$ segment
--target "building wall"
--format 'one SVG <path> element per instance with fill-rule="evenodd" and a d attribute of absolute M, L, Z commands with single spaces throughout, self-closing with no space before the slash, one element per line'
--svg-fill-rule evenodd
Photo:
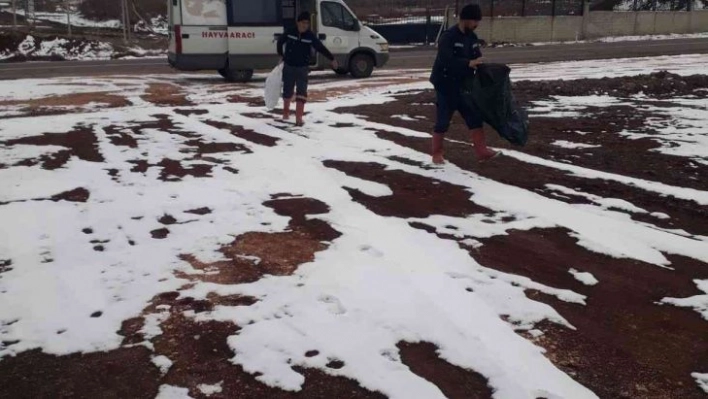
<path fill-rule="evenodd" d="M 571 41 L 609 37 L 695 33 L 708 32 L 708 9 L 699 11 L 681 12 L 589 12 L 584 16 L 560 16 L 500 17 L 492 19 L 484 19 L 477 32 L 479 36 L 489 42 L 531 43 L 540 42 L 548 42 Z M 451 17 L 450 22 L 455 24 L 455 19 Z"/>

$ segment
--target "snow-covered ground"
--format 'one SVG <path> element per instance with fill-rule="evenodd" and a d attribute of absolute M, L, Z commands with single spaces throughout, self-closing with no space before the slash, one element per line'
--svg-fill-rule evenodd
<path fill-rule="evenodd" d="M 330 212 L 317 216 L 343 235 L 290 276 L 269 276 L 250 284 L 234 285 L 194 282 L 180 294 L 203 300 L 210 294 L 255 296 L 260 301 L 252 306 L 218 306 L 211 312 L 186 315 L 198 321 L 218 320 L 238 323 L 242 330 L 228 339 L 234 361 L 265 384 L 296 392 L 305 380 L 292 366 L 326 369 L 327 359 L 340 359 L 345 366 L 327 373 L 352 378 L 365 387 L 396 399 L 445 398 L 439 388 L 413 373 L 398 357 L 397 342 L 434 342 L 447 362 L 486 376 L 496 398 L 596 398 L 594 393 L 550 362 L 541 348 L 518 334 L 545 320 L 573 328 L 553 307 L 530 299 L 524 292 L 533 289 L 579 307 L 586 305 L 585 295 L 482 266 L 457 244 L 412 227 L 410 222 L 422 222 L 442 233 L 475 239 L 504 235 L 513 230 L 561 227 L 590 251 L 665 267 L 670 266 L 669 253 L 708 263 L 708 237 L 691 236 L 632 219 L 615 211 L 647 212 L 627 201 L 583 193 L 568 187 L 550 186 L 556 192 L 584 196 L 593 204 L 574 205 L 483 177 L 450 164 L 434 169 L 427 168 L 428 156 L 379 138 L 373 130 L 383 129 L 411 137 L 429 137 L 423 132 L 375 123 L 353 114 L 333 112 L 336 108 L 388 103 L 399 93 L 428 89 L 427 74 L 420 71 L 384 71 L 367 82 L 334 80 L 315 84 L 312 92 L 339 93 L 328 102 L 309 103 L 306 129 L 296 129 L 274 120 L 264 109 L 225 100 L 230 96 L 260 94 L 260 83 L 213 92 L 204 75 L 84 78 L 0 81 L 0 102 L 87 92 L 108 92 L 128 99 L 132 105 L 113 109 L 90 108 L 74 114 L 0 119 L 0 142 L 47 134 L 61 134 L 83 126 L 94 136 L 103 161 L 72 158 L 59 170 L 17 165 L 23 160 L 55 154 L 62 146 L 0 145 L 0 180 L 0 261 L 11 261 L 11 269 L 0 276 L 0 338 L 14 345 L 0 347 L 0 359 L 36 348 L 55 355 L 117 349 L 124 338 L 116 333 L 124 320 L 140 315 L 154 296 L 186 286 L 174 272 L 199 273 L 179 256 L 190 253 L 205 263 L 224 259 L 219 248 L 246 232 L 284 232 L 289 220 L 262 204 L 280 192 L 311 198 L 327 203 Z M 435 216 L 411 220 L 380 216 L 353 200 L 346 188 L 355 188 L 374 198 L 392 194 L 388 186 L 352 177 L 322 165 L 325 160 L 373 162 L 395 170 L 464 187 L 473 202 L 491 210 L 494 214 L 463 217 Z M 515 80 L 542 80 L 634 75 L 667 68 L 682 75 L 705 71 L 708 55 L 560 63 L 514 67 Z M 707 115 L 705 99 L 676 99 L 674 103 L 688 106 L 682 125 L 656 126 L 665 132 L 666 152 L 705 161 Z M 542 164 L 587 179 L 606 180 L 708 206 L 707 192 L 544 160 L 510 150 L 507 155 L 528 164 Z M 155 165 L 167 157 L 189 167 L 210 163 L 212 171 L 208 178 L 185 177 L 178 181 L 161 181 L 159 167 L 139 173 L 132 172 L 136 158 Z M 186 116 L 142 98 L 150 84 L 171 84 L 184 90 L 192 103 L 179 110 L 207 109 L 208 113 Z M 154 122 L 157 114 L 164 115 L 179 129 L 195 136 L 186 137 L 152 126 L 135 136 L 137 147 L 113 145 L 108 133 L 111 128 Z M 190 149 L 195 138 L 205 143 L 234 143 L 252 151 L 210 154 L 211 161 L 194 159 Z M 165 240 L 151 237 L 162 216 L 202 207 L 213 211 L 201 217 L 181 216 Z M 279 141 L 274 147 L 258 145 L 207 123 L 227 122 Z M 581 109 L 586 101 L 597 107 L 598 98 L 570 99 L 559 97 L 542 105 L 547 113 Z M 692 308 L 706 316 L 706 295 L 685 299 L 665 298 L 663 303 Z M 79 187 L 89 192 L 86 203 L 42 200 Z M 163 384 L 158 398 L 188 398 L 187 389 Z M 161 334 L 161 314 L 148 315 L 147 338 Z M 601 286 L 603 282 L 568 265 L 569 273 L 584 284 Z M 103 244 L 99 252 L 82 231 L 89 227 Z M 173 361 L 157 355 L 152 362 L 166 373 Z M 221 384 L 200 386 L 204 396 L 221 392 Z M 705 369 L 696 371 L 692 378 L 706 387 Z M 578 151 L 575 143 L 556 143 L 569 151 Z M 308 357 L 304 354 L 315 347 L 323 356 Z M 416 116 L 399 115 L 396 119 L 414 121 Z M 705 292 L 707 280 L 695 282 Z"/>
<path fill-rule="evenodd" d="M 67 13 L 57 12 L 53 13 L 49 12 L 35 12 L 34 17 L 35 15 L 36 20 L 53 22 L 66 25 L 70 22 L 72 26 L 81 27 L 108 28 L 117 28 L 121 27 L 121 22 L 118 20 L 114 20 L 96 21 L 85 18 L 79 12 L 73 12 L 67 17 Z M 17 9 L 17 14 L 23 16 L 26 14 L 24 9 Z"/>
<path fill-rule="evenodd" d="M 138 58 L 165 57 L 167 53 L 167 49 L 149 50 L 134 46 L 126 50 L 119 51 L 111 43 L 92 40 L 57 38 L 51 39 L 41 39 L 28 34 L 23 41 L 19 43 L 16 50 L 0 51 L 0 61 L 18 58 L 32 60 L 56 59 L 65 60 L 107 60 L 118 58 L 134 57 Z"/>

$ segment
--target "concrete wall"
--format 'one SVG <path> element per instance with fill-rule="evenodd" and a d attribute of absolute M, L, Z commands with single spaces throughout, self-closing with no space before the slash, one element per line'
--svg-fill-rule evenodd
<path fill-rule="evenodd" d="M 523 43 L 561 41 L 570 41 L 608 37 L 694 33 L 708 32 L 708 10 L 688 12 L 590 12 L 583 16 L 559 16 L 501 17 L 483 20 L 477 34 L 488 42 L 500 42 Z M 451 17 L 450 22 L 454 24 L 455 20 Z"/>
<path fill-rule="evenodd" d="M 584 18 L 577 16 L 557 16 L 552 23 L 553 23 L 552 36 L 552 41 L 574 41 L 583 39 L 583 30 Z"/>
<path fill-rule="evenodd" d="M 654 35 L 656 31 L 656 19 L 657 13 L 653 12 L 637 12 L 637 14 L 635 29 L 635 35 Z"/>
<path fill-rule="evenodd" d="M 704 32 L 708 31 L 708 9 L 703 11 L 695 11 L 691 13 L 691 33 L 697 33 Z"/>

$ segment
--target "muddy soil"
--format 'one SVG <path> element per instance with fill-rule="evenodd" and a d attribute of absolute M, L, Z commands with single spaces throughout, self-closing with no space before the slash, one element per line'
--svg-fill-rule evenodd
<path fill-rule="evenodd" d="M 523 152 L 546 159 L 568 163 L 592 169 L 701 190 L 708 190 L 708 169 L 690 158 L 668 155 L 653 151 L 662 146 L 659 142 L 651 139 L 632 139 L 619 134 L 624 131 L 638 131 L 648 134 L 657 134 L 654 130 L 647 127 L 647 119 L 667 119 L 629 105 L 606 107 L 588 107 L 578 112 L 582 115 L 566 118 L 545 118 L 542 114 L 530 115 L 531 131 L 530 140 Z M 585 96 L 591 94 L 607 94 L 619 97 L 628 97 L 640 93 L 659 99 L 686 96 L 706 97 L 705 92 L 699 91 L 708 87 L 708 76 L 681 77 L 664 72 L 635 78 L 542 82 L 519 82 L 514 85 L 514 92 L 520 104 L 528 106 L 534 101 L 549 100 L 551 96 Z M 338 110 L 365 116 L 371 121 L 409 128 L 417 131 L 432 132 L 435 121 L 435 99 L 432 90 L 419 93 L 399 96 L 397 100 L 383 107 L 378 105 L 363 106 Z M 456 114 L 447 137 L 453 140 L 469 141 L 467 130 L 462 120 Z M 517 150 L 495 133 L 491 128 L 487 127 L 489 144 L 496 147 Z M 568 150 L 551 144 L 559 140 L 600 147 Z M 398 115 L 407 115 L 417 120 L 408 121 L 397 118 Z M 656 107 L 667 107 L 667 103 L 657 102 Z"/>
<path fill-rule="evenodd" d="M 125 321 L 118 333 L 124 337 L 121 347 L 109 352 L 59 357 L 31 351 L 0 361 L 0 398 L 154 398 L 163 383 L 187 388 L 193 398 L 205 398 L 198 385 L 222 383 L 222 391 L 210 398 L 384 398 L 382 394 L 361 388 L 357 382 L 330 375 L 327 371 L 294 368 L 306 377 L 302 392 L 293 393 L 267 387 L 231 361 L 235 355 L 226 342 L 242 328 L 229 322 L 197 322 L 184 312 L 205 313 L 219 306 L 252 306 L 258 299 L 210 293 L 205 299 L 185 296 L 184 291 L 198 282 L 233 284 L 254 282 L 268 275 L 290 275 L 341 236 L 336 229 L 316 217 L 330 212 L 327 204 L 283 192 L 264 204 L 291 221 L 284 232 L 246 232 L 221 249 L 224 261 L 206 262 L 189 253 L 181 257 L 194 271 L 175 273 L 185 283 L 181 289 L 156 296 L 139 316 Z M 701 294 L 693 280 L 708 279 L 708 264 L 671 255 L 672 269 L 601 255 L 580 247 L 566 230 L 558 228 L 516 231 L 483 240 L 479 249 L 459 243 L 482 266 L 530 278 L 552 287 L 569 289 L 587 296 L 587 306 L 568 303 L 532 290 L 525 291 L 528 298 L 549 304 L 578 329 L 572 330 L 545 321 L 535 327 L 544 334 L 535 338 L 525 332 L 518 333 L 546 349 L 550 361 L 603 398 L 690 399 L 705 398 L 690 374 L 704 371 L 708 360 L 707 324 L 695 310 L 657 304 L 663 297 L 686 297 Z M 586 109 L 580 118 L 553 119 L 533 116 L 532 142 L 521 151 L 539 157 L 613 173 L 708 191 L 708 167 L 697 168 L 691 160 L 650 151 L 659 145 L 650 139 L 630 140 L 618 134 L 623 130 L 645 130 L 646 113 L 622 106 Z M 525 163 L 506 156 L 482 166 L 474 161 L 466 130 L 457 117 L 448 136 L 446 155 L 449 162 L 479 175 L 572 204 L 592 203 L 587 197 L 556 193 L 545 185 L 554 184 L 606 198 L 622 198 L 648 212 L 627 214 L 631 218 L 666 229 L 681 229 L 691 234 L 708 236 L 708 210 L 690 201 L 664 196 L 615 182 L 578 177 L 558 169 Z M 371 163 L 324 161 L 325 166 L 354 177 L 386 185 L 393 194 L 376 198 L 354 189 L 347 189 L 352 198 L 378 215 L 407 219 L 441 215 L 464 217 L 475 214 L 494 215 L 490 210 L 474 203 L 472 194 L 464 188 Z M 145 129 L 156 129 L 185 138 L 194 158 L 184 162 L 166 158 L 155 165 L 144 159 L 134 159 L 132 173 L 144 173 L 151 168 L 160 168 L 162 181 L 175 181 L 188 176 L 207 178 L 220 166 L 215 154 L 232 151 L 246 155 L 259 146 L 278 146 L 278 139 L 223 122 L 204 122 L 254 144 L 206 143 L 165 115 L 155 115 L 155 121 L 112 127 L 106 130 L 113 145 L 139 149 Z M 609 94 L 628 97 L 641 92 L 660 101 L 678 96 L 698 96 L 708 85 L 708 78 L 656 74 L 646 77 L 562 82 L 517 82 L 514 90 L 523 105 L 557 95 Z M 435 344 L 399 342 L 400 359 L 414 373 L 436 385 L 448 398 L 492 398 L 486 379 L 474 370 L 462 369 L 439 358 Z M 425 132 L 432 129 L 435 108 L 432 92 L 404 93 L 390 104 L 352 108 L 340 111 L 366 116 L 368 120 Z M 56 145 L 67 149 L 25 163 L 51 169 L 60 167 L 73 157 L 92 162 L 103 162 L 94 133 L 88 128 L 77 127 L 76 131 L 7 141 L 0 144 Z M 160 217 L 151 238 L 169 240 L 171 225 L 212 213 L 208 207 L 196 207 Z M 188 100 L 175 85 L 153 86 L 144 99 L 161 105 L 186 105 Z M 428 153 L 429 140 L 381 130 L 377 137 L 422 153 Z M 150 339 L 141 332 L 148 315 L 163 314 L 162 335 Z M 86 202 L 90 195 L 87 189 L 79 188 L 42 200 Z M 574 152 L 551 145 L 556 139 L 602 146 Z M 586 287 L 571 276 L 569 268 L 592 273 L 601 284 Z M 163 373 L 151 361 L 159 354 L 172 360 L 173 366 Z M 410 225 L 447 240 L 460 240 L 418 222 Z M 11 261 L 0 259 L 0 276 L 14 267 Z M 509 145 L 490 133 L 490 144 L 504 148 Z M 391 157 L 391 161 L 426 167 L 404 157 Z M 329 359 L 328 371 L 345 366 L 337 359 Z M 204 115 L 206 111 L 185 109 L 178 112 L 184 115 Z M 416 121 L 406 121 L 394 115 L 416 116 Z M 653 216 L 654 211 L 670 215 L 668 219 Z M 321 356 L 314 347 L 305 356 Z M 263 113 L 246 114 L 267 118 Z"/>
<path fill-rule="evenodd" d="M 489 268 L 524 276 L 553 287 L 571 289 L 588 297 L 586 306 L 562 302 L 556 298 L 529 289 L 527 296 L 552 306 L 578 330 L 571 330 L 545 321 L 536 327 L 544 333 L 539 339 L 520 333 L 548 350 L 548 357 L 559 367 L 603 398 L 705 398 L 690 374 L 708 365 L 707 322 L 694 310 L 657 304 L 664 297 L 688 297 L 702 294 L 693 280 L 708 278 L 708 264 L 681 257 L 669 256 L 673 269 L 666 269 L 636 261 L 610 258 L 584 249 L 563 229 L 537 229 L 530 231 L 511 231 L 508 235 L 482 240 L 483 245 L 477 249 L 459 243 L 476 261 Z M 630 107 L 586 108 L 584 117 L 559 119 L 532 116 L 532 142 L 521 151 L 543 158 L 608 172 L 702 190 L 708 189 L 708 168 L 698 167 L 690 159 L 651 152 L 659 145 L 650 139 L 630 140 L 619 135 L 622 130 L 642 130 L 649 115 Z M 607 198 L 622 198 L 648 211 L 629 215 L 634 219 L 668 229 L 681 229 L 693 234 L 708 236 L 708 211 L 694 202 L 661 195 L 615 182 L 578 177 L 554 168 L 535 165 L 504 157 L 485 165 L 476 164 L 463 122 L 456 117 L 445 148 L 448 162 L 499 182 L 520 187 L 548 197 L 573 204 L 592 203 L 588 198 L 554 192 L 545 185 L 554 184 Z M 551 95 L 584 96 L 590 94 L 629 96 L 640 93 L 657 99 L 656 106 L 668 106 L 659 100 L 681 96 L 705 96 L 708 76 L 682 77 L 661 73 L 645 77 L 564 82 L 518 82 L 514 90 L 522 103 L 548 99 Z M 352 191 L 352 197 L 378 214 L 406 218 L 419 218 L 421 211 L 401 206 L 417 199 L 415 190 L 395 190 L 395 185 L 406 181 L 405 173 L 386 169 L 378 164 L 327 163 L 350 175 L 392 186 L 393 196 L 381 198 L 367 197 Z M 373 121 L 420 131 L 431 131 L 434 120 L 433 92 L 406 94 L 385 106 L 362 106 L 345 110 Z M 378 137 L 425 154 L 429 152 L 429 139 L 413 138 L 387 131 L 377 131 Z M 549 145 L 557 139 L 601 146 L 577 153 Z M 572 278 L 569 268 L 592 273 L 601 283 L 596 286 L 587 286 Z M 432 227 L 417 223 L 411 225 L 450 240 L 460 240 L 452 236 L 439 234 Z M 446 367 L 440 364 L 425 377 L 443 387 L 433 375 Z M 492 133 L 488 135 L 493 146 L 510 147 Z M 455 203 L 460 200 L 443 188 L 439 196 Z M 656 218 L 651 212 L 667 213 L 671 219 Z M 417 121 L 400 120 L 393 115 L 409 115 Z M 466 378 L 476 380 L 474 371 L 465 370 Z M 416 164 L 404 158 L 391 158 L 396 162 Z M 475 397 L 481 390 L 476 391 L 464 397 Z M 444 391 L 450 398 L 456 395 L 448 390 Z M 455 209 L 455 204 L 447 204 L 446 208 Z M 573 131 L 589 132 L 581 136 Z"/>
<path fill-rule="evenodd" d="M 125 321 L 119 332 L 124 338 L 121 349 L 89 355 L 52 356 L 34 350 L 0 361 L 0 399 L 107 398 L 154 398 L 163 384 L 188 388 L 191 398 L 207 398 L 197 387 L 202 384 L 222 384 L 222 392 L 208 397 L 219 399 L 243 398 L 248 399 L 332 399 L 386 398 L 380 394 L 363 389 L 356 382 L 317 370 L 294 368 L 305 376 L 306 381 L 301 392 L 288 392 L 268 387 L 230 361 L 235 355 L 227 343 L 228 338 L 238 333 L 240 326 L 216 321 L 198 322 L 183 315 L 187 311 L 201 313 L 213 310 L 215 306 L 250 306 L 257 302 L 254 298 L 210 294 L 205 301 L 182 296 L 180 292 L 169 292 L 155 297 L 142 316 Z M 330 209 L 321 202 L 303 197 L 285 198 L 278 196 L 265 204 L 280 215 L 292 218 L 288 230 L 282 233 L 247 233 L 222 249 L 228 261 L 206 264 L 189 255 L 183 256 L 200 274 L 177 274 L 187 282 L 183 288 L 190 287 L 189 281 L 200 281 L 233 284 L 255 281 L 268 274 L 289 275 L 301 264 L 313 260 L 315 254 L 328 246 L 327 242 L 336 239 L 340 234 L 326 223 L 308 216 L 327 213 Z M 140 345 L 147 340 L 141 331 L 145 323 L 144 316 L 165 311 L 166 319 L 160 326 L 163 333 L 150 341 L 154 351 Z M 164 375 L 152 362 L 154 356 L 166 356 L 174 363 Z M 335 359 L 328 364 L 332 370 L 340 368 L 344 365 Z M 207 208 L 188 211 L 193 214 L 207 214 Z M 10 262 L 3 261 L 0 266 L 9 268 Z M 172 222 L 170 217 L 162 217 L 162 222 Z M 318 352 L 314 348 L 308 355 L 317 356 Z"/>

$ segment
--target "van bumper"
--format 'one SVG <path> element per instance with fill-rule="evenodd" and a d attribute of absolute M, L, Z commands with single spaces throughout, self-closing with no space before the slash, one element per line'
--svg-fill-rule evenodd
<path fill-rule="evenodd" d="M 386 65 L 390 59 L 390 54 L 388 53 L 377 53 L 375 56 L 376 61 L 376 65 L 379 69 L 380 68 Z"/>
<path fill-rule="evenodd" d="M 227 58 L 226 54 L 178 54 L 170 52 L 168 55 L 168 64 L 177 70 L 184 71 L 215 70 L 223 69 L 227 63 Z"/>

